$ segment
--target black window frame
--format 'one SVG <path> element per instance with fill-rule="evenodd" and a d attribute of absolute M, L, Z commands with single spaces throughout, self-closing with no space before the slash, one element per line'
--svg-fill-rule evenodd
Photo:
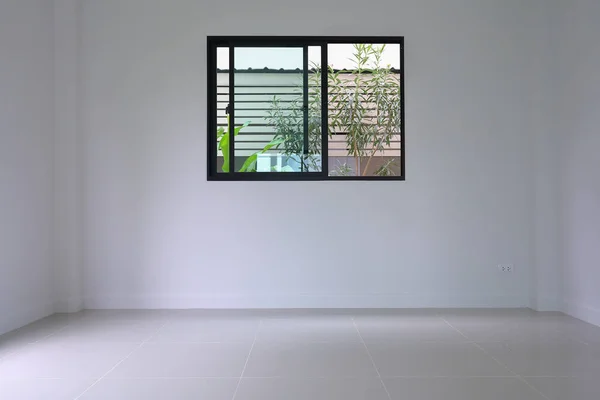
<path fill-rule="evenodd" d="M 406 180 L 405 101 L 405 74 L 404 51 L 404 36 L 251 36 L 207 36 L 207 181 L 402 181 Z M 400 175 L 390 176 L 329 176 L 328 159 L 328 117 L 327 74 L 322 74 L 321 90 L 322 94 L 322 150 L 321 159 L 322 167 L 321 172 L 217 172 L 217 138 L 214 134 L 217 130 L 217 47 L 228 47 L 232 57 L 235 47 L 295 47 L 306 48 L 310 46 L 321 46 L 321 65 L 328 65 L 327 53 L 329 44 L 351 44 L 353 43 L 400 44 L 400 105 L 401 109 L 400 144 L 400 163 L 401 171 Z M 230 80 L 234 78 L 234 68 L 229 68 Z M 234 90 L 230 89 L 230 102 L 233 102 Z M 231 140 L 230 144 L 232 149 L 236 140 Z M 236 155 L 231 151 L 231 159 Z M 230 115 L 234 122 L 235 115 Z M 233 80 L 229 84 L 234 85 Z"/>

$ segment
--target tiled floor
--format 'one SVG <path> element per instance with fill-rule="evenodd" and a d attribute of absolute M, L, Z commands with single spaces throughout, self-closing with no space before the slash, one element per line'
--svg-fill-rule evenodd
<path fill-rule="evenodd" d="M 133 311 L 92 311 L 71 315 L 55 315 L 0 338 L 0 398 L 9 400 L 124 399 L 209 400 L 552 400 L 600 400 L 600 328 L 557 314 L 540 314 L 525 310 L 474 310 L 432 311 L 285 312 Z"/>

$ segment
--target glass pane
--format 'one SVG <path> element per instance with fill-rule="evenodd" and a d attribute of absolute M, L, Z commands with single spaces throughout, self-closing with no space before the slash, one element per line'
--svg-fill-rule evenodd
<path fill-rule="evenodd" d="M 316 102 L 310 102 L 319 94 L 310 92 L 311 83 L 319 72 L 304 67 L 308 64 L 320 65 L 320 51 L 309 51 L 303 47 L 285 48 L 245 48 L 235 48 L 235 69 L 234 86 L 235 100 L 233 106 L 236 132 L 235 139 L 235 171 L 240 172 L 321 172 L 321 139 L 320 104 L 316 107 Z"/>
<path fill-rule="evenodd" d="M 401 97 L 400 44 L 330 44 L 328 48 L 329 143 L 328 150 L 329 176 L 401 176 Z"/>
<path fill-rule="evenodd" d="M 228 143 L 228 121 L 226 111 L 227 106 L 229 102 L 229 47 L 219 47 L 217 50 L 217 135 L 217 173 L 228 172 L 228 156 L 229 152 Z"/>
<path fill-rule="evenodd" d="M 308 73 L 307 82 L 308 86 L 307 101 L 308 105 L 307 122 L 309 148 L 308 157 L 305 157 L 307 169 L 311 172 L 322 172 L 322 166 L 321 162 L 322 154 L 322 126 L 321 75 L 321 46 L 308 46 Z"/>

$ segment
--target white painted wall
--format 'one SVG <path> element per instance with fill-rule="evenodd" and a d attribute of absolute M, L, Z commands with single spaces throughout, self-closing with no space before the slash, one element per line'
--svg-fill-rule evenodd
<path fill-rule="evenodd" d="M 458 0 L 346 1 L 342 7 L 334 0 L 316 1 L 207 2 L 196 0 L 84 0 L 82 19 L 82 102 L 85 266 L 84 273 L 85 307 L 377 307 L 528 306 L 535 276 L 534 224 L 532 107 L 530 53 L 540 44 L 528 37 L 540 22 L 536 2 L 517 0 Z M 206 35 L 221 34 L 338 35 L 402 35 L 406 36 L 407 182 L 206 182 Z M 518 268 L 513 274 L 501 275 L 494 265 L 511 262 Z"/>
<path fill-rule="evenodd" d="M 53 259 L 54 269 L 55 300 L 57 312 L 77 312 L 83 307 L 82 279 L 83 251 L 83 220 L 82 209 L 83 205 L 82 172 L 82 145 L 80 119 L 81 113 L 80 102 L 81 98 L 80 75 L 80 40 L 81 0 L 54 0 L 54 113 L 55 129 L 54 152 L 55 156 L 54 181 L 54 255 Z"/>
<path fill-rule="evenodd" d="M 366 15 L 360 2 L 348 2 L 345 8 L 316 14 L 312 10 L 323 5 L 264 1 L 261 5 L 241 3 L 237 8 L 191 0 L 162 1 L 122 0 L 55 0 L 54 4 L 39 0 L 8 0 L 0 3 L 0 190 L 0 333 L 55 311 L 75 311 L 83 306 L 82 276 L 87 307 L 371 307 L 532 306 L 539 309 L 557 309 L 564 295 L 567 312 L 598 324 L 600 303 L 596 290 L 599 188 L 594 173 L 598 168 L 595 101 L 598 96 L 596 43 L 598 7 L 592 0 L 578 0 L 574 6 L 520 1 L 406 1 L 382 6 L 387 12 Z M 407 183 L 209 183 L 205 181 L 205 36 L 209 34 L 403 35 L 407 36 Z M 515 262 L 518 271 L 509 276 L 500 276 L 493 266 L 500 262 Z M 224 239 L 232 232 L 237 232 L 233 252 Z M 284 226 L 291 233 L 277 236 Z M 310 17 L 311 30 L 302 22 Z"/>
<path fill-rule="evenodd" d="M 0 334 L 50 314 L 53 310 L 52 256 L 51 241 L 52 218 L 53 112 L 53 15 L 52 2 L 44 0 L 3 0 L 0 4 Z"/>
<path fill-rule="evenodd" d="M 524 37 L 530 41 L 531 50 L 528 55 L 529 81 L 529 101 L 530 125 L 528 129 L 532 139 L 532 149 L 530 166 L 533 176 L 531 188 L 532 202 L 531 222 L 532 232 L 532 260 L 530 296 L 532 308 L 541 311 L 553 311 L 562 309 L 562 262 L 561 222 L 559 215 L 561 211 L 560 194 L 560 181 L 559 177 L 562 166 L 561 162 L 560 135 L 557 125 L 556 101 L 560 83 L 556 79 L 556 65 L 559 59 L 556 45 L 561 35 L 561 24 L 559 16 L 560 0 L 545 0 L 537 5 L 534 20 L 529 26 L 528 34 Z"/>
<path fill-rule="evenodd" d="M 560 79 L 563 83 L 559 114 L 564 171 L 562 179 L 564 262 L 565 310 L 575 316 L 600 326 L 600 121 L 600 44 L 597 40 L 600 36 L 600 3 L 593 0 L 577 0 L 562 8 L 561 13 L 564 28 L 561 41 L 556 43 L 561 50 Z"/>

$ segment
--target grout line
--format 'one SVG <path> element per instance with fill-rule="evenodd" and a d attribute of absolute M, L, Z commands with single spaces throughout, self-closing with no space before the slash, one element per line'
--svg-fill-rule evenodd
<path fill-rule="evenodd" d="M 155 332 L 148 336 L 145 340 L 140 343 L 125 356 L 122 358 L 111 368 L 108 371 L 95 381 L 86 389 L 73 400 L 79 399 L 89 391 L 97 384 L 114 370 L 125 361 L 145 344 L 150 340 L 159 332 L 163 329 L 167 322 L 164 322 Z"/>
<path fill-rule="evenodd" d="M 386 393 L 389 400 L 392 400 L 389 390 L 387 388 L 378 368 L 377 367 L 375 363 L 371 353 L 366 343 L 363 338 L 357 325 L 355 319 L 354 315 L 352 318 L 353 325 L 357 332 L 365 349 L 374 368 Z"/>
<path fill-rule="evenodd" d="M 248 344 L 250 341 L 204 341 L 176 340 L 161 340 L 157 341 L 153 341 L 149 343 L 156 344 L 186 344 L 190 345 L 201 344 L 226 344 L 239 345 Z M 132 343 L 130 342 L 120 342 L 123 343 Z M 110 342 L 114 344 L 114 341 Z"/>
<path fill-rule="evenodd" d="M 250 359 L 251 355 L 256 343 L 258 335 L 263 323 L 263 320 L 261 319 L 256 329 L 254 339 L 247 357 L 243 368 L 239 379 L 237 384 L 233 395 L 232 400 L 235 400 L 236 397 L 243 377 Z"/>
<path fill-rule="evenodd" d="M 275 375 L 271 376 L 259 376 L 245 377 L 244 380 L 298 380 L 303 381 L 322 380 L 333 381 L 356 380 L 369 380 L 378 379 L 378 377 L 361 375 L 347 375 L 333 376 L 329 375 L 313 376 L 290 376 Z M 144 381 L 159 380 L 174 381 L 197 380 L 204 380 L 208 381 L 215 380 L 234 380 L 240 378 L 236 376 L 224 376 L 200 375 L 198 376 L 159 376 L 137 377 L 114 377 L 108 378 L 112 381 Z M 458 380 L 500 378 L 505 379 L 517 379 L 516 375 L 477 375 L 473 376 L 453 375 L 385 375 L 380 378 L 382 379 L 449 379 Z M 50 377 L 36 377 L 32 378 L 22 377 L 16 377 L 4 378 L 0 377 L 0 381 L 28 381 L 32 380 L 39 381 L 65 381 L 71 379 L 67 377 L 60 377 L 56 378 Z M 575 376 L 524 376 L 524 378 L 555 378 L 588 379 Z"/>
<path fill-rule="evenodd" d="M 335 381 L 354 380 L 372 380 L 379 378 L 375 376 L 355 375 L 341 375 L 337 376 L 325 375 L 304 376 L 298 375 L 291 376 L 279 375 L 274 375 L 270 376 L 259 376 L 245 377 L 244 380 L 298 380 L 302 381 L 321 380 Z M 188 376 L 167 376 L 115 377 L 107 378 L 113 381 L 138 381 L 161 380 L 173 381 L 196 380 L 239 380 L 239 376 L 233 376 L 192 375 Z M 440 375 L 383 375 L 381 379 L 441 379 L 441 378 L 458 380 L 465 379 L 482 379 L 495 378 L 516 379 L 516 375 L 478 375 L 474 376 Z M 0 377 L 0 381 L 22 380 L 59 381 L 65 381 L 71 378 L 66 377 L 60 377 L 56 378 L 50 377 L 36 377 L 32 378 L 22 377 L 4 378 Z M 529 378 L 562 378 L 585 379 L 574 376 L 526 376 Z"/>
<path fill-rule="evenodd" d="M 482 346 L 471 339 L 461 331 L 454 326 L 449 322 L 447 321 L 445 317 L 440 317 L 449 327 L 453 329 L 467 339 L 471 343 L 479 349 L 486 355 L 492 359 L 497 363 L 506 369 L 511 373 L 515 375 L 515 377 L 527 385 L 531 389 L 540 395 L 545 399 L 550 400 L 546 395 L 531 384 L 521 375 L 517 373 L 510 368 L 504 363 L 499 360 L 488 352 Z"/>
<path fill-rule="evenodd" d="M 46 340 L 55 335 L 65 330 L 69 325 L 69 323 L 66 324 L 66 325 L 57 330 L 53 332 L 34 342 L 30 343 L 30 344 L 34 344 L 39 343 Z"/>

